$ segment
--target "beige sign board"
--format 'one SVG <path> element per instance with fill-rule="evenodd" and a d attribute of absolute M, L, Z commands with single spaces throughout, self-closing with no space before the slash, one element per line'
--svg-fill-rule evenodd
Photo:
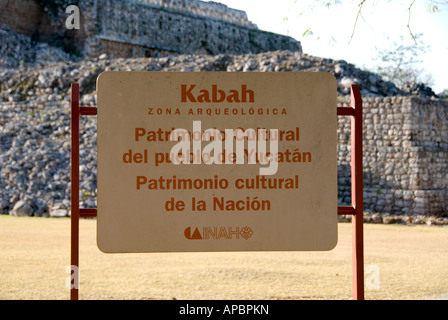
<path fill-rule="evenodd" d="M 98 79 L 98 157 L 97 240 L 99 249 L 107 253 L 233 251 L 312 251 L 331 250 L 337 243 L 337 123 L 336 79 L 329 73 L 263 73 L 187 72 L 183 73 L 157 72 L 104 72 Z"/>

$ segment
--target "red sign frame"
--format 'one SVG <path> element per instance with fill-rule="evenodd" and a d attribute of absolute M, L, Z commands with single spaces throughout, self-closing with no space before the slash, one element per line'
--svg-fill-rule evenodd
<path fill-rule="evenodd" d="M 358 85 L 351 85 L 351 102 L 350 107 L 337 107 L 337 116 L 351 116 L 351 196 L 352 202 L 351 206 L 338 206 L 338 215 L 352 215 L 352 274 L 353 296 L 353 300 L 364 300 L 364 267 L 363 222 L 363 132 L 362 99 Z M 79 134 L 79 120 L 80 116 L 92 115 L 97 115 L 97 107 L 80 107 L 79 102 L 79 83 L 72 83 L 71 88 L 71 232 L 70 259 L 71 269 L 73 273 L 79 273 L 79 218 L 96 217 L 97 213 L 97 208 L 79 208 L 79 143 L 80 139 Z M 79 300 L 79 274 L 71 274 L 74 281 L 70 290 L 70 300 Z"/>

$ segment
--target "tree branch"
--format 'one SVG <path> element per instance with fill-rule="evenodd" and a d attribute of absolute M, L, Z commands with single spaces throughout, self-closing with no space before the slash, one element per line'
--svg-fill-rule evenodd
<path fill-rule="evenodd" d="M 359 8 L 358 13 L 357 13 L 355 21 L 352 32 L 349 42 L 349 45 L 352 40 L 354 35 L 357 23 L 359 17 L 363 6 L 366 1 L 367 0 L 363 0 L 358 4 Z"/>
<path fill-rule="evenodd" d="M 411 13 L 411 9 L 415 2 L 415 0 L 413 0 L 408 9 L 408 20 L 407 27 L 412 38 L 413 39 L 415 44 L 417 44 L 416 38 L 415 37 L 410 27 Z"/>

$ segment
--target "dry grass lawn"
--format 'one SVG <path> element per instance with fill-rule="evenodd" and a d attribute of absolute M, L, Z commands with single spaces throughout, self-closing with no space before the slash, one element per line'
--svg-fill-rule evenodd
<path fill-rule="evenodd" d="M 80 221 L 80 299 L 312 299 L 351 299 L 351 224 L 339 224 L 339 242 L 334 250 L 327 252 L 255 252 L 221 253 L 104 254 L 96 246 L 96 220 L 90 219 Z M 379 288 L 366 289 L 366 299 L 448 299 L 448 227 L 385 225 L 365 224 L 365 266 L 379 271 Z M 69 299 L 69 291 L 66 287 L 66 268 L 69 264 L 70 242 L 70 219 L 55 219 L 15 217 L 0 215 L 0 299 Z M 366 272 L 366 279 L 374 275 Z"/>

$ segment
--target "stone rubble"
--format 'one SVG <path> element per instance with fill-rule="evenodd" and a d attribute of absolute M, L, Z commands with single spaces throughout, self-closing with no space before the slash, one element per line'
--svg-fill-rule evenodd
<path fill-rule="evenodd" d="M 32 67 L 36 65 L 44 65 L 53 62 L 76 61 L 78 58 L 67 53 L 62 49 L 43 42 L 36 42 L 32 40 L 30 36 L 19 34 L 10 29 L 8 26 L 0 24 L 0 69 L 16 68 L 22 66 L 28 66 Z"/>
<path fill-rule="evenodd" d="M 49 51 L 38 54 L 42 57 L 54 56 L 56 61 L 47 61 L 43 63 L 34 62 L 34 66 L 28 67 L 24 64 L 18 64 L 19 68 L 6 68 L 0 69 L 0 101 L 27 102 L 59 101 L 68 99 L 70 92 L 70 85 L 74 82 L 80 82 L 81 95 L 86 96 L 83 101 L 90 104 L 95 93 L 96 79 L 101 72 L 110 70 L 133 71 L 191 71 L 200 72 L 205 71 L 252 72 L 330 72 L 337 79 L 339 95 L 348 95 L 352 84 L 360 85 L 362 95 L 378 97 L 415 94 L 416 90 L 402 91 L 391 82 L 382 80 L 380 76 L 370 72 L 362 70 L 342 60 L 334 60 L 316 57 L 296 52 L 280 51 L 256 54 L 234 55 L 179 55 L 157 58 L 110 59 L 103 54 L 99 58 L 75 62 L 53 53 L 54 48 L 44 45 L 38 46 Z M 435 96 L 431 89 L 419 86 L 418 94 L 425 96 Z"/>
<path fill-rule="evenodd" d="M 436 95 L 431 88 L 428 87 L 421 83 L 420 84 L 416 83 L 407 83 L 402 89 L 403 91 L 412 95 L 423 96 L 434 96 Z"/>
<path fill-rule="evenodd" d="M 10 57 L 2 56 L 0 71 L 0 213 L 15 215 L 31 215 L 41 217 L 64 217 L 70 214 L 70 85 L 76 82 L 80 84 L 80 101 L 82 106 L 96 106 L 96 79 L 103 71 L 188 71 L 269 72 L 305 71 L 310 72 L 323 71 L 332 73 L 337 80 L 339 96 L 348 96 L 351 84 L 359 84 L 364 96 L 379 97 L 410 94 L 397 88 L 393 83 L 384 81 L 377 75 L 360 69 L 342 60 L 338 61 L 285 51 L 277 51 L 258 54 L 232 55 L 176 55 L 158 58 L 111 59 L 105 55 L 90 60 L 72 61 L 61 56 L 61 61 L 27 64 L 23 63 L 13 64 Z M 80 117 L 80 207 L 96 207 L 96 118 L 91 116 Z M 418 224 L 424 223 L 433 225 L 448 224 L 448 219 L 422 216 L 389 216 L 367 215 L 365 221 L 375 223 L 395 223 Z M 45 60 L 48 56 L 50 47 L 44 47 L 40 57 Z M 420 95 L 434 96 L 433 91 L 419 90 Z M 341 221 L 348 221 L 351 217 L 340 217 Z M 27 41 L 20 45 L 26 47 Z"/>

